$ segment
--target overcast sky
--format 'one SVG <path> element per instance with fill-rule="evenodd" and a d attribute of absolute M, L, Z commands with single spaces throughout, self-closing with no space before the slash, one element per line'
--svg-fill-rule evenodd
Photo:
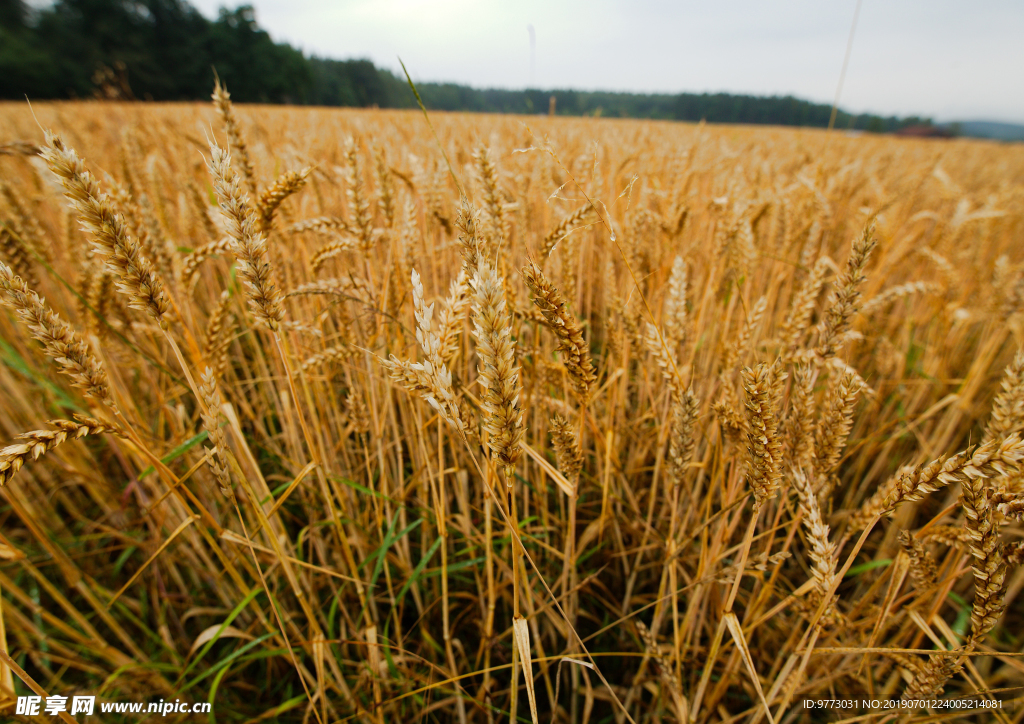
<path fill-rule="evenodd" d="M 648 92 L 725 92 L 759 94 L 787 94 L 830 104 L 836 92 L 857 0 L 674 0 L 546 0 L 249 0 L 256 9 L 258 22 L 278 41 L 287 41 L 308 53 L 333 58 L 370 58 L 376 65 L 399 71 L 399 55 L 416 81 L 456 81 L 478 87 L 595 89 Z M 951 0 L 863 0 L 839 106 L 854 112 L 930 116 L 940 121 L 985 119 L 1024 123 L 1024 0 L 984 0 L 974 3 Z M 190 0 L 209 17 L 215 17 L 224 0 Z M 535 48 L 531 65 L 530 25 L 534 28 Z"/>

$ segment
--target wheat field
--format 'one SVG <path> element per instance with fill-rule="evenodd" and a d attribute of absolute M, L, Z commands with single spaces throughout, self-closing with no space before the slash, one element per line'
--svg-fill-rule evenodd
<path fill-rule="evenodd" d="M 213 104 L 0 104 L 0 635 L 0 712 L 15 719 L 15 696 L 95 694 L 99 700 L 208 700 L 216 722 L 612 722 L 1023 721 L 1024 563 L 1024 147 L 973 141 L 910 140 L 804 129 L 239 106 L 217 88 Z M 200 721 L 174 712 L 161 721 Z"/>

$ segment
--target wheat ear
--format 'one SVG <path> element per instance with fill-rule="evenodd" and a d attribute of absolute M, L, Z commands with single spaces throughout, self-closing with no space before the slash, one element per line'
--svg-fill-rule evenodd
<path fill-rule="evenodd" d="M 856 377 L 848 373 L 843 373 L 831 387 L 823 414 L 817 429 L 815 452 L 815 471 L 820 477 L 828 476 L 835 470 L 851 427 L 854 408 L 860 388 Z"/>
<path fill-rule="evenodd" d="M 786 432 L 787 450 L 791 466 L 798 469 L 810 469 L 814 454 L 814 385 L 816 377 L 815 369 L 810 364 L 800 363 L 793 368 L 793 383 L 790 406 L 786 422 Z"/>
<path fill-rule="evenodd" d="M 750 350 L 752 342 L 758 331 L 767 308 L 767 296 L 760 296 L 751 309 L 747 320 L 735 341 L 727 347 L 722 364 L 722 370 L 727 371 L 732 370 L 738 361 L 742 359 L 742 356 Z"/>
<path fill-rule="evenodd" d="M 206 259 L 229 250 L 234 246 L 234 240 L 228 236 L 220 239 L 203 244 L 186 255 L 182 263 L 182 283 L 187 289 L 191 284 L 200 266 Z"/>
<path fill-rule="evenodd" d="M 938 285 L 927 282 L 911 282 L 892 287 L 866 301 L 861 308 L 861 313 L 867 315 L 883 308 L 889 304 L 901 298 L 916 294 L 938 294 L 942 291 Z"/>
<path fill-rule="evenodd" d="M 401 360 L 394 356 L 389 360 L 378 358 L 393 379 L 409 392 L 420 395 L 465 439 L 467 434 L 467 426 L 452 389 L 452 376 L 441 357 L 440 340 L 432 328 L 433 304 L 427 305 L 424 299 L 424 291 L 419 274 L 413 269 L 412 280 L 414 312 L 417 323 L 416 337 L 424 356 L 424 362 L 416 363 Z"/>
<path fill-rule="evenodd" d="M 25 442 L 14 443 L 0 450 L 0 487 L 11 480 L 28 459 L 34 460 L 58 446 L 69 439 L 78 439 L 87 435 L 95 435 L 108 432 L 117 432 L 116 429 L 105 425 L 99 421 L 85 416 L 76 416 L 76 420 L 52 420 L 48 423 L 58 429 L 52 430 L 37 430 L 24 433 L 17 437 Z"/>
<path fill-rule="evenodd" d="M 898 541 L 910 564 L 909 568 L 911 576 L 915 583 L 923 589 L 927 589 L 933 586 L 937 579 L 937 569 L 935 561 L 922 542 L 909 531 L 903 529 L 898 536 Z"/>
<path fill-rule="evenodd" d="M 903 696 L 904 701 L 913 701 L 933 699 L 941 693 L 947 681 L 962 669 L 961 657 L 955 652 L 941 652 L 930 655 L 926 663 L 922 665 L 915 675 L 912 682 L 907 688 Z"/>
<path fill-rule="evenodd" d="M 26 209 L 19 199 L 18 194 L 6 183 L 0 178 L 0 193 L 7 202 L 12 214 L 10 224 L 14 232 L 26 246 L 29 252 L 36 252 L 48 263 L 52 263 L 53 259 L 50 250 L 44 240 L 44 233 L 38 221 L 32 213 Z"/>
<path fill-rule="evenodd" d="M 1007 568 L 1015 568 L 1024 565 L 1024 540 L 1019 540 L 1004 545 L 1002 551 L 1003 557 Z"/>
<path fill-rule="evenodd" d="M 975 591 L 972 609 L 972 628 L 969 643 L 979 642 L 995 625 L 1005 607 L 1004 603 L 1006 568 L 998 533 L 998 528 L 993 518 L 982 471 L 968 472 L 972 468 L 965 468 L 962 476 L 960 501 L 966 516 L 965 527 L 969 535 L 969 547 L 974 560 L 972 566 L 975 579 Z"/>
<path fill-rule="evenodd" d="M 688 324 L 687 298 L 688 280 L 686 263 L 682 256 L 677 255 L 674 260 L 668 284 L 668 291 L 664 304 L 662 328 L 665 335 L 672 345 L 678 345 L 686 340 Z"/>
<path fill-rule="evenodd" d="M 857 303 L 860 296 L 859 286 L 865 279 L 863 273 L 872 252 L 876 245 L 873 226 L 867 226 L 863 233 L 854 243 L 845 268 L 837 281 L 837 287 L 830 299 L 829 307 L 819 326 L 819 340 L 817 350 L 819 356 L 826 359 L 834 356 L 842 345 L 842 337 L 849 327 L 850 320 L 857 308 Z"/>
<path fill-rule="evenodd" d="M 338 236 L 335 240 L 323 246 L 315 253 L 310 262 L 311 268 L 314 274 L 318 273 L 329 259 L 339 255 L 343 252 L 355 250 L 359 248 L 359 242 L 356 237 L 348 236 Z"/>
<path fill-rule="evenodd" d="M 14 310 L 36 340 L 43 344 L 47 355 L 51 357 L 63 373 L 70 377 L 73 386 L 82 389 L 84 394 L 113 408 L 114 402 L 110 395 L 106 371 L 85 342 L 79 339 L 71 327 L 55 312 L 19 277 L 5 264 L 0 263 L 0 299 Z"/>
<path fill-rule="evenodd" d="M 258 230 L 256 216 L 239 186 L 238 177 L 232 169 L 230 154 L 215 144 L 211 146 L 211 159 L 209 167 L 214 179 L 215 191 L 222 211 L 228 223 L 229 235 L 234 241 L 234 250 L 239 262 L 238 273 L 249 288 L 249 301 L 257 320 L 273 331 L 277 331 L 284 316 L 280 295 L 273 282 L 272 268 L 267 258 L 266 240 L 263 234 Z"/>
<path fill-rule="evenodd" d="M 590 357 L 589 346 L 583 336 L 582 327 L 569 309 L 566 300 L 534 263 L 523 268 L 522 272 L 525 282 L 533 294 L 534 302 L 540 310 L 549 328 L 553 330 L 558 339 L 558 350 L 563 356 L 572 388 L 580 400 L 585 403 L 589 397 L 591 386 L 597 381 L 596 371 Z"/>
<path fill-rule="evenodd" d="M 354 227 L 354 232 L 359 238 L 359 246 L 365 253 L 374 247 L 379 236 L 374 234 L 372 223 L 373 219 L 366 196 L 356 141 L 350 137 L 345 143 L 346 171 L 346 179 L 347 183 L 346 194 L 349 206 L 349 211 Z"/>
<path fill-rule="evenodd" d="M 506 231 L 506 225 L 505 204 L 502 198 L 498 183 L 498 173 L 487 148 L 482 146 L 477 149 L 474 155 L 483 190 L 483 207 L 485 214 L 483 228 L 483 235 L 488 243 L 488 252 L 492 252 L 503 242 Z"/>
<path fill-rule="evenodd" d="M 836 578 L 837 546 L 829 540 L 829 526 L 823 522 L 817 498 L 810 481 L 802 471 L 797 470 L 792 474 L 793 488 L 797 491 L 799 504 L 811 544 L 810 556 L 813 562 L 812 573 L 819 599 L 829 594 L 833 587 Z M 827 605 L 823 615 L 828 618 L 835 617 L 834 598 Z"/>
<path fill-rule="evenodd" d="M 480 360 L 479 379 L 482 390 L 482 402 L 486 416 L 484 427 L 488 434 L 488 447 L 502 464 L 507 483 L 511 484 L 514 467 L 520 455 L 524 429 L 520 399 L 522 387 L 519 368 L 515 364 L 514 345 L 511 338 L 511 320 L 499 275 L 487 262 L 481 262 L 471 284 L 474 291 L 472 314 L 478 356 Z"/>
<path fill-rule="evenodd" d="M 589 204 L 564 217 L 554 229 L 542 240 L 539 254 L 541 259 L 547 259 L 561 241 L 582 226 L 595 215 L 594 207 Z"/>
<path fill-rule="evenodd" d="M 228 363 L 228 351 L 231 340 L 230 336 L 234 327 L 234 318 L 229 313 L 231 294 L 225 289 L 221 294 L 207 321 L 207 327 L 202 354 L 202 359 L 212 366 L 214 378 L 221 378 Z"/>
<path fill-rule="evenodd" d="M 460 269 L 457 278 L 451 282 L 449 294 L 441 308 L 439 316 L 439 353 L 441 360 L 447 363 L 454 357 L 458 347 L 458 334 L 465 312 L 469 305 L 469 284 L 464 270 Z"/>
<path fill-rule="evenodd" d="M 817 303 L 826 274 L 832 262 L 826 256 L 818 259 L 808 276 L 793 297 L 792 305 L 781 330 L 781 334 L 787 358 L 792 357 L 800 347 L 801 340 L 806 332 Z"/>
<path fill-rule="evenodd" d="M 1024 348 L 1016 353 L 1013 363 L 1007 367 L 1001 385 L 1001 390 L 993 402 L 991 417 L 984 433 L 984 440 L 1002 439 L 1024 427 Z"/>
<path fill-rule="evenodd" d="M 205 408 L 201 415 L 210 440 L 214 446 L 212 450 L 205 448 L 210 455 L 210 466 L 217 480 L 220 491 L 230 502 L 234 503 L 235 499 L 229 471 L 227 440 L 223 428 L 225 421 L 221 406 L 221 399 L 212 367 L 207 367 L 201 376 L 200 392 Z"/>
<path fill-rule="evenodd" d="M 301 371 L 306 372 L 316 369 L 330 363 L 340 363 L 351 358 L 357 352 L 356 348 L 345 345 L 338 345 L 326 349 L 306 359 L 300 367 Z"/>
<path fill-rule="evenodd" d="M 263 191 L 259 196 L 257 206 L 260 222 L 261 230 L 266 233 L 270 230 L 276 212 L 285 199 L 301 190 L 305 186 L 307 178 L 312 171 L 312 167 L 308 167 L 300 172 L 290 171 L 283 174 L 276 180 L 274 184 Z"/>
<path fill-rule="evenodd" d="M 682 391 L 674 392 L 672 396 L 672 425 L 669 442 L 668 455 L 668 473 L 674 487 L 680 486 L 693 459 L 697 440 L 695 433 L 695 428 L 699 410 L 699 405 L 691 387 Z"/>
<path fill-rule="evenodd" d="M 782 445 L 778 430 L 778 413 L 783 381 L 786 376 L 782 371 L 780 359 L 771 364 L 759 363 L 754 369 L 748 368 L 743 370 L 742 379 L 746 397 L 747 420 L 749 427 L 748 438 L 751 468 L 750 481 L 754 491 L 756 510 L 774 496 L 779 487 L 782 473 Z"/>
<path fill-rule="evenodd" d="M 287 231 L 293 233 L 297 233 L 310 231 L 320 233 L 326 233 L 334 231 L 340 231 L 353 233 L 347 221 L 341 217 L 333 216 L 322 216 L 294 223 L 287 227 Z"/>
<path fill-rule="evenodd" d="M 110 201 L 73 149 L 67 147 L 59 136 L 46 131 L 46 146 L 40 153 L 65 190 L 65 195 L 86 230 L 90 234 L 93 246 L 104 258 L 108 267 L 117 277 L 117 290 L 129 296 L 129 306 L 149 314 L 162 328 L 166 328 L 169 304 L 164 292 L 163 283 L 150 261 L 143 256 L 139 242 L 130 236 L 124 218 L 115 212 Z"/>
<path fill-rule="evenodd" d="M 460 250 L 463 260 L 463 269 L 467 277 L 471 279 L 476 272 L 482 257 L 481 241 L 478 235 L 476 213 L 473 207 L 467 199 L 463 196 L 456 220 L 456 226 L 459 231 L 458 239 Z"/>
<path fill-rule="evenodd" d="M 584 462 L 578 436 L 571 423 L 560 415 L 556 414 L 550 418 L 552 444 L 554 448 L 558 468 L 569 482 L 573 489 L 573 498 L 578 487 L 579 479 Z"/>
<path fill-rule="evenodd" d="M 237 162 L 251 194 L 255 197 L 257 192 L 254 170 L 248 151 L 247 145 L 241 133 L 230 99 L 230 94 L 217 77 L 215 81 L 215 87 L 212 97 L 215 106 L 222 119 L 230 147 L 235 153 L 237 157 Z"/>
<path fill-rule="evenodd" d="M 35 274 L 34 266 L 25 246 L 24 237 L 19 235 L 16 239 L 14 233 L 4 226 L 0 226 L 0 257 L 7 262 L 16 274 L 24 279 L 33 286 L 38 286 L 38 279 Z"/>
<path fill-rule="evenodd" d="M 904 502 L 918 500 L 948 484 L 963 481 L 968 478 L 984 478 L 1007 474 L 1012 470 L 1019 469 L 1021 461 L 1024 457 L 1024 447 L 1019 434 L 1014 434 L 999 442 L 991 441 L 983 444 L 973 451 L 963 451 L 950 458 L 939 458 L 908 473 L 902 473 L 886 487 L 886 492 L 879 504 L 882 512 L 891 511 Z"/>

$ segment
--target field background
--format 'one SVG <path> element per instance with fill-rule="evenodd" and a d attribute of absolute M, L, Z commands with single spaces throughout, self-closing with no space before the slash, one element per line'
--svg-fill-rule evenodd
<path fill-rule="evenodd" d="M 889 718 L 1023 722 L 1021 646 L 1021 431 L 1024 415 L 1024 257 L 1024 145 L 846 135 L 814 130 L 589 119 L 436 114 L 405 112 L 240 106 L 226 116 L 204 104 L 12 103 L 0 105 L 0 259 L 46 301 L 15 294 L 7 276 L 0 333 L 0 463 L 0 558 L 3 630 L 10 659 L 50 695 L 96 694 L 104 700 L 211 700 L 216 721 L 507 721 L 512 707 L 523 721 L 852 721 L 870 710 L 809 711 L 803 699 L 959 698 L 1005 702 L 1002 710 L 905 709 Z M 106 268 L 38 150 L 49 147 L 40 125 L 77 152 L 109 199 L 85 200 L 117 212 L 164 288 L 166 328 L 116 290 L 124 267 Z M 260 324 L 235 254 L 245 246 L 273 271 L 269 294 L 286 312 L 278 330 Z M 218 208 L 229 196 L 210 174 L 211 140 L 228 150 L 252 229 L 244 241 Z M 104 372 L 108 397 L 70 378 L 41 305 L 68 322 L 61 343 Z M 30 693 L 22 678 L 0 663 L 4 695 Z M 526 285 L 521 270 L 533 261 L 544 269 L 540 287 Z M 442 361 L 452 376 L 427 374 L 407 362 Z M 246 177 L 240 138 L 254 172 Z"/>

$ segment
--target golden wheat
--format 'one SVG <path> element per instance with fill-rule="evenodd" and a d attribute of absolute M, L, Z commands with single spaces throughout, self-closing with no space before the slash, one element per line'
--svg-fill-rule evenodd
<path fill-rule="evenodd" d="M 0 119 L 0 435 L 0 587 L 0 650 L 53 693 L 96 692 L 102 698 L 214 699 L 219 717 L 282 722 L 506 721 L 511 713 L 544 721 L 824 721 L 832 714 L 802 708 L 802 699 L 988 698 L 990 707 L 962 716 L 1013 722 L 1013 711 L 990 706 L 1024 681 L 1015 659 L 1022 609 L 1024 286 L 1022 148 L 962 140 L 939 142 L 785 129 L 553 118 L 530 119 L 413 113 L 234 106 L 218 82 L 212 104 L 37 104 L 43 134 L 24 106 L 4 105 Z M 928 717 L 928 711 L 858 708 L 844 717 Z M 0 718 L 27 689 L 0 690 Z"/>

